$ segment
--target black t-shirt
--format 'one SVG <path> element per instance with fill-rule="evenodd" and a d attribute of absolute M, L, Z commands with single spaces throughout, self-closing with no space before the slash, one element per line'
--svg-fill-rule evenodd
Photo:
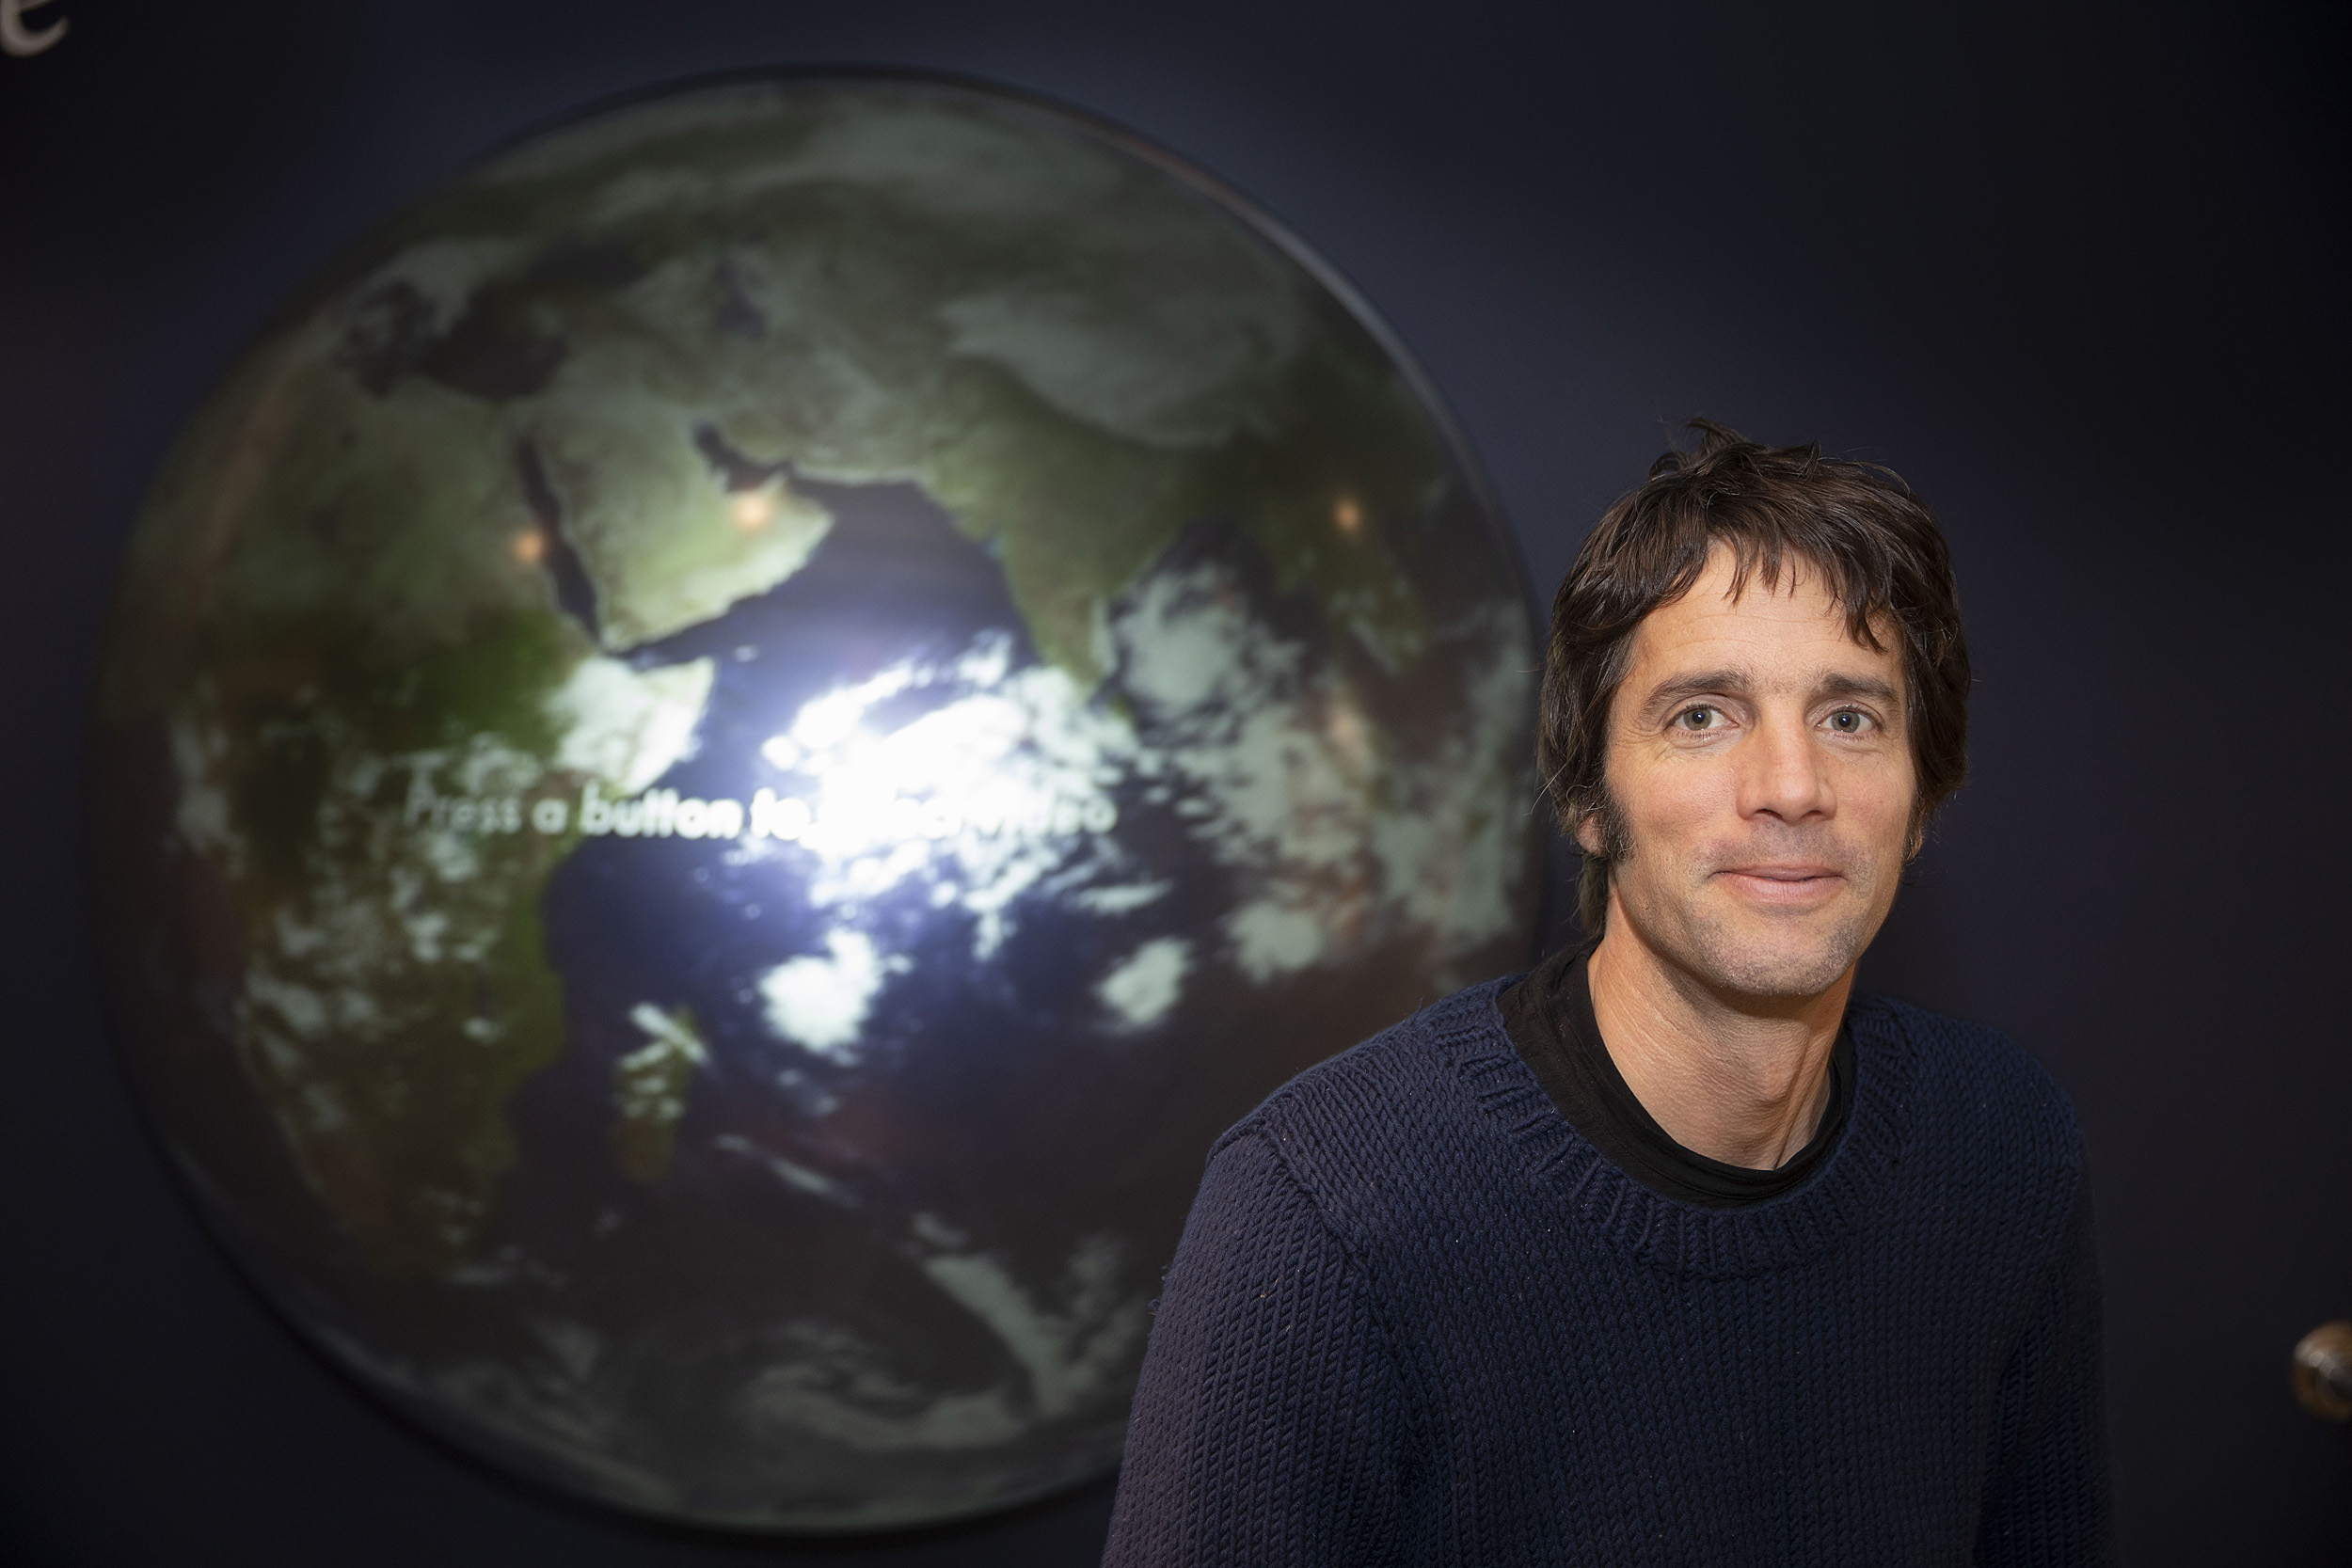
<path fill-rule="evenodd" d="M 1763 1171 L 1719 1162 L 1680 1146 L 1659 1125 L 1629 1088 L 1603 1042 L 1592 1005 L 1585 949 L 1570 948 L 1546 961 L 1497 999 L 1511 1040 L 1567 1121 L 1616 1167 L 1664 1196 L 1708 1208 L 1728 1209 L 1757 1203 L 1789 1191 L 1805 1180 L 1834 1148 L 1850 1114 L 1855 1075 L 1851 1029 L 1841 1026 L 1831 1056 L 1829 1095 L 1817 1133 L 1802 1150 L 1779 1167 Z"/>

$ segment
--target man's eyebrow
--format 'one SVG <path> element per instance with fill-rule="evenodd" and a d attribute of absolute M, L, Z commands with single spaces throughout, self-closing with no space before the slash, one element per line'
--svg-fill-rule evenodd
<path fill-rule="evenodd" d="M 1730 668 L 1673 677 L 1652 689 L 1643 702 L 1643 712 L 1652 714 L 1691 698 L 1714 694 L 1730 695 L 1744 694 L 1750 688 L 1746 673 Z"/>
<path fill-rule="evenodd" d="M 1857 697 L 1874 700 L 1891 707 L 1900 707 L 1900 692 L 1894 685 L 1879 678 L 1840 674 L 1833 674 L 1824 678 L 1817 689 L 1817 697 L 1825 698 Z"/>

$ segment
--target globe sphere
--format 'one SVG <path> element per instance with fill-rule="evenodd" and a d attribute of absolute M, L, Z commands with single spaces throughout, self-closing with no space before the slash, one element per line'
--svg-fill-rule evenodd
<path fill-rule="evenodd" d="M 1114 1465 L 1157 1288 L 1214 1138 L 1287 1076 L 1526 951 L 1534 889 L 1529 614 L 1507 538 L 1426 386 L 1343 286 L 1248 207 L 1165 155 L 1062 110 L 963 83 L 812 76 L 709 85 L 636 102 L 536 136 L 416 202 L 287 307 L 195 416 L 151 490 L 130 547 L 98 692 L 90 808 L 112 1005 L 150 1119 L 208 1224 L 291 1323 L 359 1381 L 460 1447 L 568 1492 L 675 1521 L 800 1532 L 905 1528 L 1008 1506 Z"/>

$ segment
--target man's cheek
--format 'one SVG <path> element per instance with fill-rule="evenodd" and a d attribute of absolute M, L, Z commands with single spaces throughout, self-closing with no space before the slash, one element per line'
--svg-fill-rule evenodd
<path fill-rule="evenodd" d="M 1736 784 L 1722 768 L 1662 768 L 1643 783 L 1641 804 L 1634 815 L 1638 823 L 1645 822 L 1654 837 L 1689 848 L 1689 841 L 1711 829 L 1719 832 L 1738 818 Z"/>

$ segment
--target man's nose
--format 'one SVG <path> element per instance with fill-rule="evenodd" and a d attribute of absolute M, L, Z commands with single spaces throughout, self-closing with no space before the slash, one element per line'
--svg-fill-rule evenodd
<path fill-rule="evenodd" d="M 1791 823 L 1834 814 L 1836 800 L 1812 728 L 1802 715 L 1769 715 L 1752 732 L 1743 771 L 1741 815 L 1771 815 Z"/>

